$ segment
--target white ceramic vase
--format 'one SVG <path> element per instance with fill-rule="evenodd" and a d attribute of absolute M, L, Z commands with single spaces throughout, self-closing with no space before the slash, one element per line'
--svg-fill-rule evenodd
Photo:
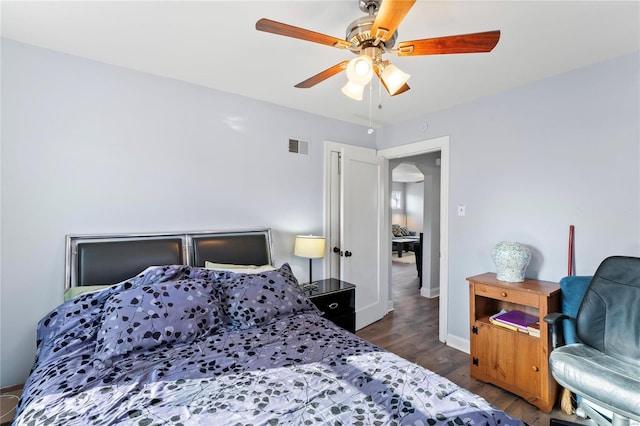
<path fill-rule="evenodd" d="M 497 243 L 492 252 L 492 256 L 496 269 L 496 277 L 499 281 L 514 282 L 523 282 L 525 278 L 525 272 L 531 258 L 531 252 L 527 247 L 522 245 L 517 242 L 508 242 L 505 241 Z"/>

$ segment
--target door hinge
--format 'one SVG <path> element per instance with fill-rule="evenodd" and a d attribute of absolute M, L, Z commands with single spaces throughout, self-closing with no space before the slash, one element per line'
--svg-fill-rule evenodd
<path fill-rule="evenodd" d="M 476 335 L 478 335 L 478 327 L 476 326 L 472 326 L 472 333 Z"/>
<path fill-rule="evenodd" d="M 338 153 L 338 175 L 341 175 L 341 165 L 342 161 L 340 160 L 342 160 L 341 153 Z"/>
<path fill-rule="evenodd" d="M 478 358 L 474 357 L 472 359 L 472 364 L 475 366 L 479 366 L 479 362 Z"/>

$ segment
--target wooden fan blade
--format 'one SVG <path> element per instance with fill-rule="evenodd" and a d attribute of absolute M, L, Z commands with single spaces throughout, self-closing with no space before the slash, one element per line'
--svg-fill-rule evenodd
<path fill-rule="evenodd" d="M 434 55 L 439 54 L 473 53 L 490 52 L 496 45 L 500 37 L 500 30 L 442 37 L 411 41 L 399 42 L 397 52 L 398 56 Z"/>
<path fill-rule="evenodd" d="M 271 20 L 270 19 L 262 18 L 256 22 L 256 28 L 257 30 L 280 35 L 300 39 L 339 48 L 350 48 L 352 44 L 347 41 L 323 34 Z"/>
<path fill-rule="evenodd" d="M 308 88 L 312 87 L 321 82 L 337 74 L 346 69 L 349 61 L 344 61 L 327 69 L 315 75 L 310 78 L 295 85 L 296 88 Z"/>
<path fill-rule="evenodd" d="M 405 83 L 396 93 L 392 94 L 390 93 L 389 89 L 384 81 L 381 77 L 379 68 L 375 66 L 374 70 L 380 81 L 390 95 L 391 96 L 395 96 L 403 93 L 409 90 L 410 90 L 409 84 Z"/>
<path fill-rule="evenodd" d="M 372 27 L 370 31 L 371 35 L 385 41 L 392 37 L 400 24 L 415 2 L 415 0 L 383 0 L 377 13 Z"/>

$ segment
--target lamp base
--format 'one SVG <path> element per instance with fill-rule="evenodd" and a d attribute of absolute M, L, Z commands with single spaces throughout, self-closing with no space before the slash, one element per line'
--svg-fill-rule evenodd
<path fill-rule="evenodd" d="M 314 283 L 312 279 L 312 260 L 313 259 L 309 258 L 309 282 L 303 285 L 303 290 L 314 290 L 318 288 L 317 282 Z"/>
<path fill-rule="evenodd" d="M 316 282 L 308 282 L 310 283 L 305 283 L 300 285 L 301 287 L 304 291 L 311 290 L 316 290 L 318 287 L 318 283 Z"/>

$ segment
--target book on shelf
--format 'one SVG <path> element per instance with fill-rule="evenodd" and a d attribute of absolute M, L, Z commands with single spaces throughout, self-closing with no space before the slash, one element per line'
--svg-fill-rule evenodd
<path fill-rule="evenodd" d="M 527 329 L 530 335 L 537 337 L 540 337 L 540 325 L 538 321 L 537 321 L 533 323 L 532 323 L 527 326 Z"/>
<path fill-rule="evenodd" d="M 518 310 L 509 310 L 511 311 L 501 312 L 493 316 L 494 320 L 526 330 L 527 326 L 538 321 L 540 319 L 537 317 Z"/>
<path fill-rule="evenodd" d="M 508 329 L 513 331 L 520 332 L 525 332 L 521 329 L 520 329 L 517 327 L 506 324 L 495 320 L 491 317 L 490 316 L 489 321 L 490 323 L 497 326 Z"/>
<path fill-rule="evenodd" d="M 528 325 L 538 322 L 538 318 L 534 316 L 518 310 L 513 310 L 509 311 L 501 310 L 501 311 L 491 316 L 489 320 L 492 324 L 513 330 L 514 331 L 518 331 L 535 335 L 535 334 L 529 332 Z M 539 327 L 538 329 L 538 337 L 539 335 Z"/>

